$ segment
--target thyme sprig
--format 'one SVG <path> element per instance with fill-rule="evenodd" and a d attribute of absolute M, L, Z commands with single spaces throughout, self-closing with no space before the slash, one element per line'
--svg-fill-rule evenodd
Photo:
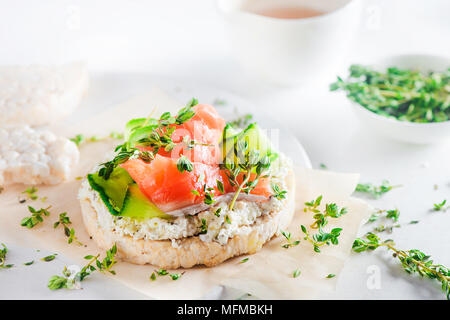
<path fill-rule="evenodd" d="M 441 283 L 442 290 L 445 294 L 447 299 L 450 300 L 450 288 L 449 284 L 450 278 L 450 269 L 442 265 L 433 264 L 433 260 L 430 260 L 430 256 L 416 249 L 406 250 L 401 250 L 396 248 L 392 239 L 383 240 L 373 233 L 367 233 L 364 237 L 355 239 L 352 248 L 356 252 L 372 251 L 383 246 L 388 248 L 386 249 L 393 251 L 393 257 L 397 258 L 401 264 L 404 271 L 410 274 L 418 274 L 422 277 L 426 277 L 430 279 L 435 279 Z"/>
<path fill-rule="evenodd" d="M 103 260 L 99 260 L 100 254 L 95 256 L 89 255 L 83 258 L 90 261 L 78 272 L 74 274 L 66 267 L 64 267 L 63 276 L 54 275 L 49 279 L 48 286 L 49 290 L 55 290 L 63 288 L 72 289 L 78 288 L 77 283 L 81 282 L 93 272 L 98 271 L 104 273 L 108 272 L 109 273 L 115 275 L 115 271 L 110 269 L 117 263 L 115 257 L 117 253 L 117 248 L 115 243 L 112 248 L 106 251 L 106 255 Z"/>
<path fill-rule="evenodd" d="M 236 157 L 237 161 L 225 161 L 225 163 L 220 164 L 220 168 L 223 169 L 232 187 L 238 187 L 229 205 L 229 209 L 233 210 L 236 201 L 240 193 L 243 192 L 247 194 L 257 186 L 260 178 L 265 177 L 271 164 L 270 158 L 266 155 L 261 157 L 258 150 L 249 150 L 248 142 L 244 140 L 240 140 L 235 143 L 233 150 Z M 253 178 L 251 173 L 255 173 Z M 242 181 L 238 180 L 242 177 Z"/>
<path fill-rule="evenodd" d="M 310 242 L 313 246 L 314 251 L 320 253 L 320 247 L 324 245 L 329 245 L 331 244 L 336 245 L 339 243 L 338 239 L 343 228 L 334 228 L 329 232 L 324 231 L 324 227 L 328 224 L 328 218 L 338 218 L 347 213 L 347 208 L 340 208 L 334 203 L 325 204 L 325 210 L 321 211 L 319 208 L 323 198 L 321 194 L 314 200 L 305 203 L 304 212 L 308 212 L 313 213 L 314 222 L 310 227 L 313 229 L 318 229 L 317 233 L 311 235 L 305 226 L 301 224 L 301 229 L 304 234 L 304 239 Z"/>
<path fill-rule="evenodd" d="M 5 244 L 1 243 L 1 244 L 3 248 L 4 249 L 0 249 L 0 268 L 8 269 L 9 268 L 13 267 L 13 264 L 6 264 L 6 258 L 8 251 L 8 249 Z"/>
<path fill-rule="evenodd" d="M 389 181 L 387 180 L 383 180 L 381 184 L 382 185 L 377 186 L 371 183 L 359 184 L 357 184 L 357 186 L 355 190 L 355 192 L 365 193 L 370 195 L 375 199 L 377 199 L 381 197 L 381 196 L 395 188 L 401 187 L 401 185 L 393 185 L 395 186 L 390 185 Z"/>
<path fill-rule="evenodd" d="M 71 244 L 74 240 L 77 244 L 82 245 L 82 243 L 78 241 L 76 235 L 75 237 L 75 232 L 74 228 L 71 228 L 68 226 L 72 224 L 70 217 L 67 216 L 67 212 L 64 212 L 59 215 L 59 220 L 54 223 L 53 227 L 56 229 L 59 225 L 63 226 L 64 233 L 67 238 L 68 236 L 68 244 Z"/>
<path fill-rule="evenodd" d="M 29 217 L 26 217 L 21 220 L 21 226 L 26 227 L 30 229 L 37 225 L 38 224 L 44 221 L 43 216 L 49 216 L 51 212 L 47 211 L 51 208 L 51 206 L 37 210 L 31 206 L 28 206 L 28 211 L 33 214 Z"/>

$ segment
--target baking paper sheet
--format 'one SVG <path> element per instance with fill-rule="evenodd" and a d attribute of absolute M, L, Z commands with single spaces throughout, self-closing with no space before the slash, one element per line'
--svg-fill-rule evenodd
<path fill-rule="evenodd" d="M 320 298 L 320 293 L 333 290 L 340 272 L 351 251 L 351 246 L 361 223 L 369 215 L 370 208 L 365 202 L 350 197 L 358 181 L 358 174 L 343 174 L 300 168 L 296 168 L 296 213 L 289 229 L 295 239 L 302 238 L 300 227 L 301 223 L 309 227 L 313 220 L 311 214 L 303 212 L 303 203 L 323 194 L 323 204 L 333 202 L 348 208 L 348 213 L 338 219 L 330 219 L 327 228 L 343 227 L 338 246 L 324 246 L 321 253 L 314 252 L 311 244 L 303 239 L 298 246 L 287 249 L 280 247 L 285 241 L 282 236 L 273 239 L 258 253 L 251 255 L 246 263 L 239 263 L 245 256 L 234 258 L 214 268 L 199 267 L 175 272 L 187 271 L 179 280 L 174 281 L 167 277 L 159 277 L 155 282 L 148 279 L 155 268 L 149 265 L 141 266 L 120 262 L 114 268 L 116 276 L 106 275 L 152 298 L 161 299 L 198 299 L 204 297 L 206 293 L 219 285 L 228 286 L 264 299 L 307 299 Z M 82 222 L 77 194 L 81 181 L 74 178 L 83 176 L 109 153 L 117 141 L 107 140 L 102 142 L 86 143 L 80 147 L 81 159 L 70 181 L 57 186 L 39 186 L 38 196 L 47 198 L 46 202 L 28 200 L 22 204 L 18 202 L 27 186 L 17 185 L 6 188 L 0 196 L 0 242 L 9 243 L 40 249 L 50 250 L 71 258 L 82 266 L 87 262 L 82 258 L 89 254 L 103 253 L 89 237 Z M 155 88 L 120 105 L 74 126 L 54 128 L 58 133 L 71 137 L 79 133 L 86 135 L 108 135 L 112 130 L 121 131 L 126 121 L 131 118 L 147 116 L 157 106 L 156 115 L 164 111 L 176 112 L 182 106 L 173 100 L 160 90 Z M 84 245 L 68 244 L 61 227 L 54 229 L 53 225 L 61 212 L 67 212 L 73 223 L 77 238 Z M 45 221 L 31 229 L 19 226 L 22 218 L 30 215 L 26 205 L 31 205 L 37 209 L 51 205 L 49 217 L 44 217 Z M 302 271 L 299 277 L 293 279 L 292 274 L 295 269 Z M 335 278 L 327 279 L 329 273 L 337 274 Z M 89 278 L 82 283 L 83 287 L 88 287 Z"/>

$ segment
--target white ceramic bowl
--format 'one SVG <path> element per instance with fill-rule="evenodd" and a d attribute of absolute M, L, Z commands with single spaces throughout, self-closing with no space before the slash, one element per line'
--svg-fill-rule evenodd
<path fill-rule="evenodd" d="M 351 46 L 352 41 L 358 29 L 361 13 L 361 1 L 356 0 L 217 0 L 218 9 L 224 15 L 232 50 L 244 69 L 255 75 L 272 83 L 289 86 L 309 83 L 327 78 L 333 78 Z M 293 8 L 300 6 L 325 12 L 321 15 L 307 18 L 291 19 L 282 19 L 265 16 L 252 12 L 272 8 Z"/>
<path fill-rule="evenodd" d="M 431 123 L 416 123 L 398 120 L 379 115 L 368 110 L 355 102 L 351 101 L 352 109 L 364 126 L 386 137 L 399 141 L 416 144 L 431 144 L 440 142 L 444 140 L 450 139 L 450 121 Z M 439 56 L 418 54 L 416 55 L 398 55 L 381 58 L 371 63 L 361 63 L 361 64 L 370 66 L 379 71 L 384 71 L 389 67 L 396 67 L 404 69 L 415 69 L 423 72 L 434 71 L 443 71 L 450 67 L 450 58 Z"/>

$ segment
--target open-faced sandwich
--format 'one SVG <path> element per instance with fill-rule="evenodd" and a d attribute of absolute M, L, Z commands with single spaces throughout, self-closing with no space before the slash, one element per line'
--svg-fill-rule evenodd
<path fill-rule="evenodd" d="M 254 122 L 242 129 L 225 121 L 212 106 L 199 103 L 194 99 L 175 115 L 165 112 L 158 118 L 141 118 L 128 121 L 125 130 L 125 142 L 116 148 L 114 158 L 97 166 L 82 184 L 79 194 L 84 222 L 89 233 L 101 248 L 106 249 L 116 243 L 118 254 L 123 260 L 138 264 L 151 264 L 165 269 L 188 268 L 197 265 L 214 266 L 232 257 L 256 252 L 281 229 L 287 227 L 293 217 L 295 188 L 291 161 L 274 149 L 266 134 Z"/>

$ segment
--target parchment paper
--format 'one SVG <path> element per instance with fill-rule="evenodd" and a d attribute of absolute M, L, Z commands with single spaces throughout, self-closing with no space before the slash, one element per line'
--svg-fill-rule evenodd
<path fill-rule="evenodd" d="M 300 224 L 308 226 L 313 222 L 312 215 L 303 212 L 303 203 L 323 194 L 323 204 L 333 202 L 348 208 L 348 213 L 338 219 L 330 219 L 327 228 L 339 227 L 343 228 L 338 245 L 324 246 L 321 253 L 314 252 L 310 243 L 304 240 L 296 247 L 284 249 L 280 246 L 286 241 L 281 236 L 270 241 L 259 253 L 250 256 L 247 263 L 239 263 L 244 257 L 238 257 L 213 268 L 198 267 L 175 272 L 187 271 L 179 280 L 175 281 L 166 276 L 150 282 L 149 277 L 155 268 L 149 265 L 141 266 L 120 262 L 114 268 L 118 275 L 108 277 L 119 281 L 153 298 L 160 299 L 199 299 L 217 285 L 224 285 L 238 289 L 263 299 L 311 299 L 320 297 L 320 292 L 334 290 L 337 278 L 350 252 L 352 243 L 363 219 L 367 217 L 370 209 L 366 203 L 350 197 L 360 177 L 356 174 L 343 174 L 300 168 L 296 168 L 296 180 L 297 184 L 295 217 L 289 229 L 296 240 L 301 237 Z M 63 184 L 55 186 L 39 186 L 37 194 L 41 197 L 49 197 L 45 202 L 28 200 L 22 204 L 18 202 L 27 186 L 17 185 L 6 188 L 0 195 L 0 242 L 10 243 L 53 251 L 71 258 L 82 266 L 87 262 L 82 258 L 89 254 L 103 253 L 89 237 L 82 222 L 77 194 L 81 181 L 73 179 Z M 113 130 L 121 131 L 127 119 L 146 116 L 158 105 L 158 110 L 155 115 L 164 111 L 175 112 L 182 106 L 158 89 L 153 89 L 105 112 L 71 127 L 53 128 L 59 133 L 70 137 L 79 133 L 86 135 L 107 135 Z M 72 177 L 84 176 L 91 168 L 105 157 L 118 142 L 111 140 L 101 141 L 80 146 L 81 160 Z M 51 205 L 50 217 L 44 217 L 45 221 L 31 229 L 20 226 L 21 218 L 31 215 L 26 208 L 29 204 L 37 209 Z M 67 212 L 72 221 L 78 240 L 84 245 L 68 244 L 61 227 L 54 229 L 53 225 L 61 212 Z M 299 277 L 293 279 L 292 274 L 295 269 L 302 271 Z M 335 278 L 327 279 L 329 273 L 337 274 Z M 81 283 L 84 287 L 88 286 L 89 279 Z"/>

